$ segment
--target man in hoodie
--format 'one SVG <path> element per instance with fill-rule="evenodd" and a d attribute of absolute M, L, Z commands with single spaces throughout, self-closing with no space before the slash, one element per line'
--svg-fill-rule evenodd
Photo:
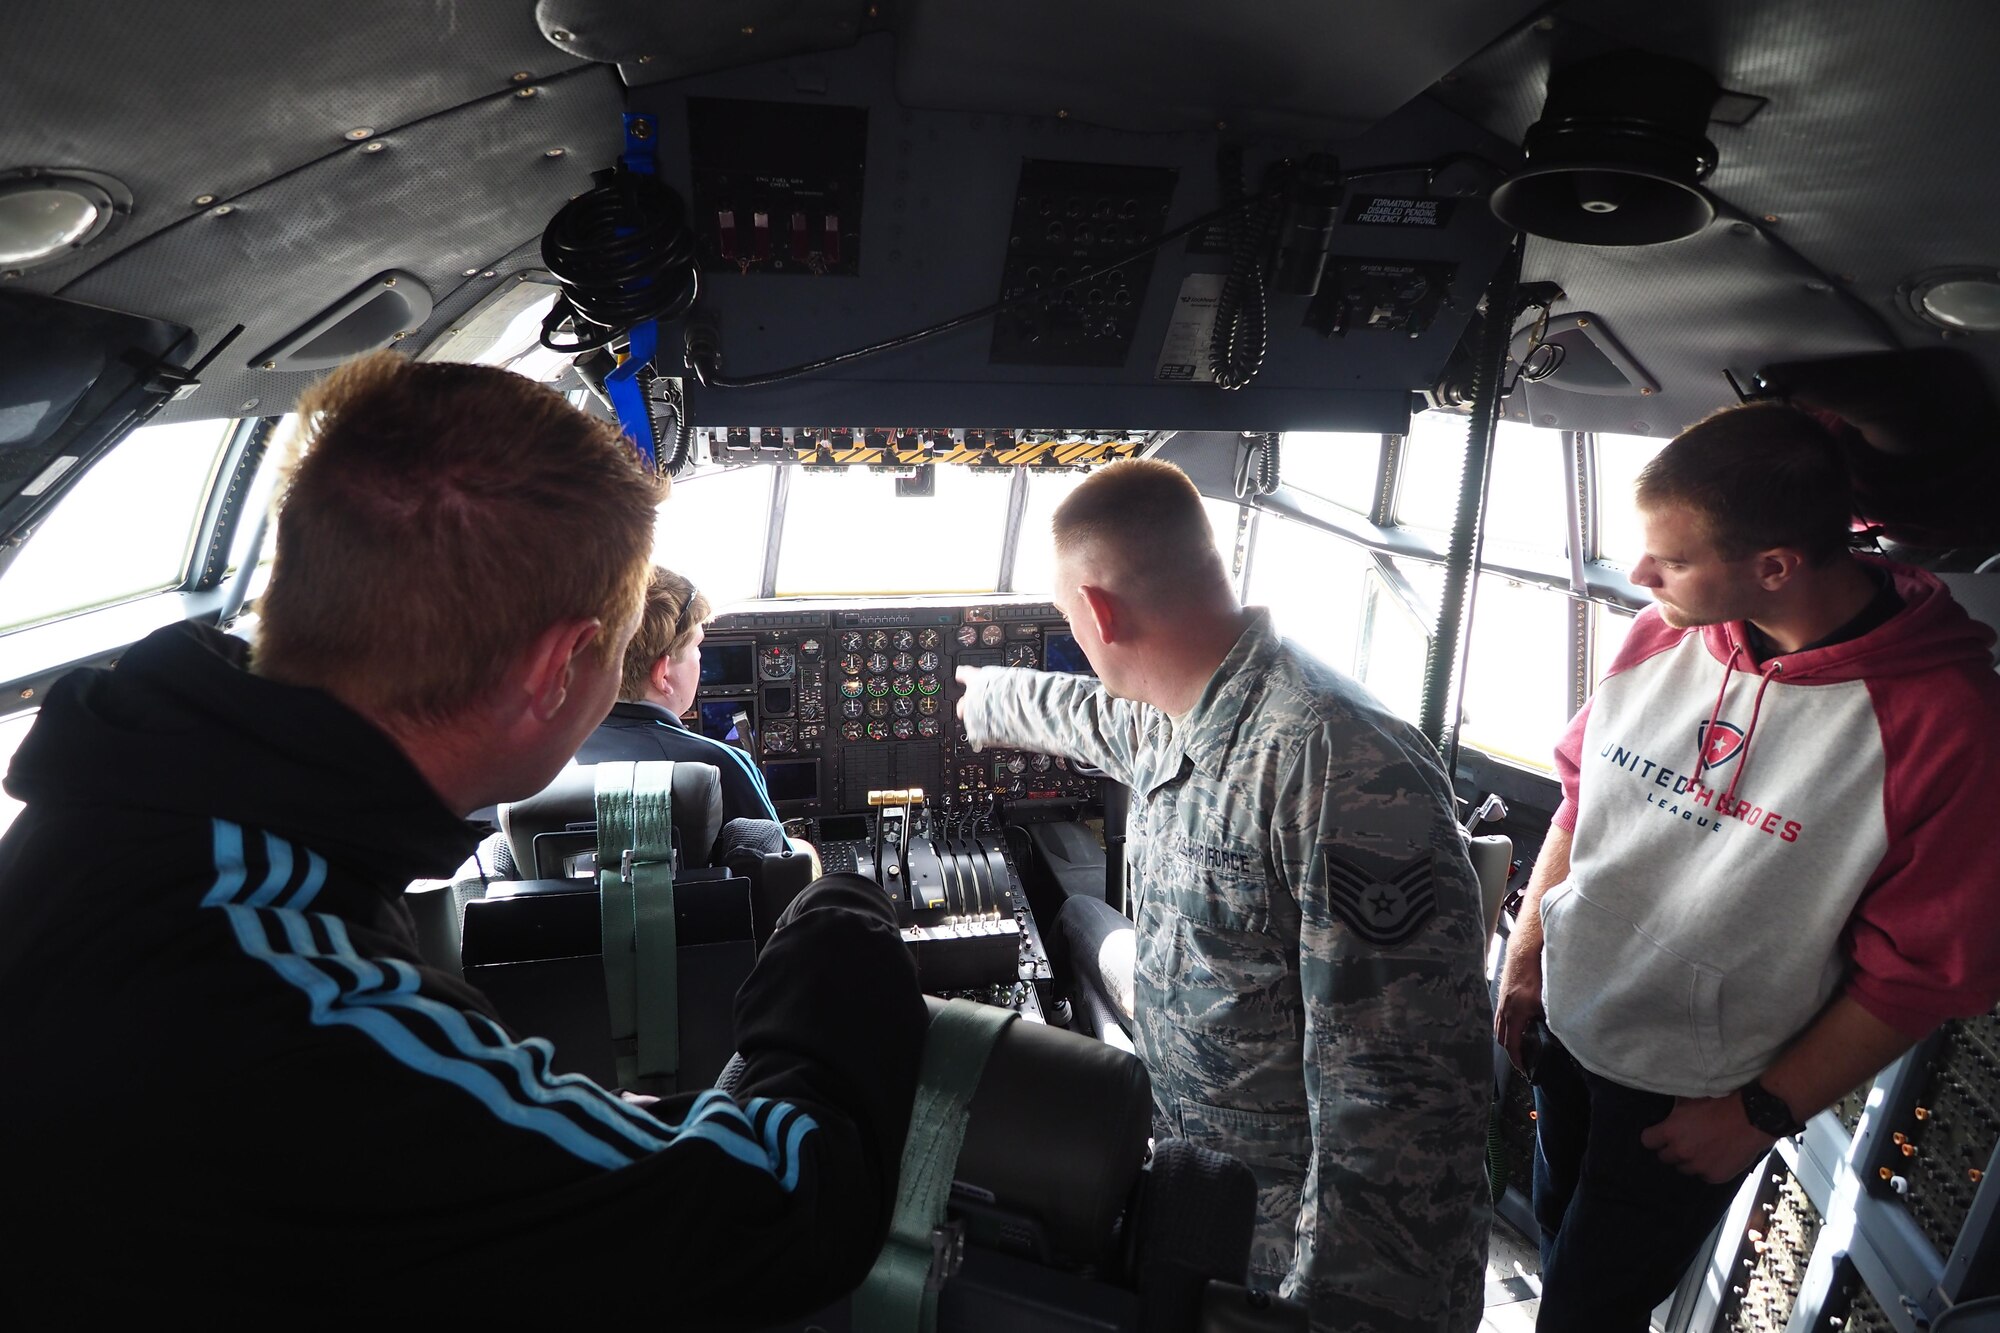
<path fill-rule="evenodd" d="M 8 1301 L 35 1326 L 171 1311 L 215 1321 L 559 1317 L 564 1310 L 745 1327 L 812 1310 L 864 1275 L 885 1233 L 926 1021 L 912 966 L 880 891 L 848 876 L 821 881 L 773 936 L 736 1003 L 737 1038 L 748 1065 L 737 1094 L 692 1094 L 646 1110 L 572 1073 L 545 1041 L 505 1031 L 482 994 L 422 962 L 401 890 L 410 879 L 448 874 L 474 845 L 463 812 L 538 791 L 607 713 L 648 576 L 659 488 L 619 435 L 540 386 L 494 368 L 404 362 L 386 354 L 349 365 L 307 393 L 277 512 L 277 554 L 256 646 L 189 623 L 159 631 L 127 651 L 117 669 L 73 672 L 53 689 L 6 780 L 26 808 L 0 845 L 0 1022 L 9 1054 L 0 1112 L 0 1176 L 8 1182 Z"/>
<path fill-rule="evenodd" d="M 1644 1331 L 1649 1309 L 1669 1295 L 1750 1168 L 1782 1137 L 1872 1075 L 1945 1019 L 1985 1012 L 2000 994 L 2000 921 L 1992 893 L 2000 836 L 1989 798 L 2000 778 L 2000 682 L 1992 668 L 1993 632 L 1971 620 L 1928 572 L 1847 551 L 1852 501 L 1837 442 L 1816 418 L 1781 404 L 1722 411 L 1684 432 L 1643 470 L 1636 491 L 1647 547 L 1631 578 L 1654 593 L 1595 695 L 1572 722 L 1556 753 L 1564 792 L 1509 943 L 1495 1034 L 1537 1084 L 1536 1216 L 1543 1233 L 1543 1333 Z"/>

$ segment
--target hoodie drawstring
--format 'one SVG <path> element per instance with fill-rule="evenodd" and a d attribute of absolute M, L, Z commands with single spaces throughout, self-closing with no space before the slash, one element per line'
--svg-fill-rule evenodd
<path fill-rule="evenodd" d="M 1734 672 L 1736 659 L 1741 650 L 1740 646 L 1731 641 L 1731 654 L 1725 662 L 1725 672 L 1710 718 L 1698 738 L 1698 755 L 1694 777 L 1699 782 L 1708 767 L 1707 755 L 1710 744 L 1710 738 L 1714 733 L 1726 693 Z"/>
<path fill-rule="evenodd" d="M 1723 795 L 1723 808 L 1734 803 L 1736 789 L 1747 766 L 1749 747 L 1757 725 L 1765 692 L 1770 683 L 1783 672 L 1783 660 L 1775 658 L 1760 673 L 1760 686 L 1754 697 L 1752 714 L 1737 752 L 1737 767 Z M 1707 756 L 1727 691 L 1735 670 L 1738 656 L 1744 649 L 1732 640 L 1723 678 L 1709 721 L 1701 733 L 1700 746 L 1694 778 L 1698 781 L 1703 777 L 1709 765 Z"/>
<path fill-rule="evenodd" d="M 1759 688 L 1754 697 L 1752 714 L 1741 745 L 1735 773 L 1724 795 L 1725 802 L 1733 805 L 1735 792 L 1747 765 L 1751 739 L 1755 732 L 1764 694 L 1770 683 L 1783 672 L 1782 660 L 1774 659 L 1763 671 Z"/>

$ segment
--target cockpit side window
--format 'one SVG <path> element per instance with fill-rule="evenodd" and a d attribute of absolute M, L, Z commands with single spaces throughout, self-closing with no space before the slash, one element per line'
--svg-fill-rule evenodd
<path fill-rule="evenodd" d="M 184 581 L 205 502 L 217 474 L 231 422 L 209 420 L 139 428 L 119 444 L 73 487 L 35 531 L 0 579 L 0 633 L 176 587 Z"/>

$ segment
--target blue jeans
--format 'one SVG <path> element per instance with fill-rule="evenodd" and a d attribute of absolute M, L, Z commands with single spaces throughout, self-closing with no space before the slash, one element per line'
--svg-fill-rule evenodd
<path fill-rule="evenodd" d="M 1726 1184 L 1714 1185 L 1667 1165 L 1638 1139 L 1642 1130 L 1666 1118 L 1675 1103 L 1671 1096 L 1626 1088 L 1586 1071 L 1551 1039 L 1536 1071 L 1537 1147 L 1534 1164 L 1533 1205 L 1541 1233 L 1542 1291 L 1537 1333 L 1646 1333 L 1651 1309 L 1670 1296 L 1712 1230 L 1722 1218 L 1748 1170 Z"/>

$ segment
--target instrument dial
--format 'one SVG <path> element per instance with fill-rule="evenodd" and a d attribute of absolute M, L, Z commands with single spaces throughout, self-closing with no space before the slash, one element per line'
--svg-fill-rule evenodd
<path fill-rule="evenodd" d="M 884 630 L 876 630 L 867 635 L 867 647 L 872 651 L 878 651 L 886 650 L 890 643 L 890 634 Z"/>
<path fill-rule="evenodd" d="M 860 675 L 863 669 L 864 661 L 861 655 L 857 653 L 852 653 L 841 656 L 839 664 L 841 669 L 844 673 L 852 675 Z"/>
<path fill-rule="evenodd" d="M 851 699 L 860 697 L 863 691 L 863 683 L 857 678 L 851 678 L 840 681 L 840 693 L 845 697 Z"/>
<path fill-rule="evenodd" d="M 858 652 L 864 647 L 864 637 L 859 631 L 847 631 L 841 633 L 839 637 L 839 645 L 842 652 Z"/>
<path fill-rule="evenodd" d="M 916 644 L 916 636 L 914 632 L 909 630 L 903 630 L 896 633 L 893 640 L 895 648 L 899 651 L 907 651 L 913 649 Z"/>
<path fill-rule="evenodd" d="M 890 702 L 886 699 L 869 699 L 867 703 L 868 716 L 878 718 L 887 717 L 890 712 Z"/>
<path fill-rule="evenodd" d="M 858 721 L 847 721 L 842 724 L 841 733 L 843 739 L 850 742 L 856 742 L 862 740 L 864 733 L 863 724 Z"/>
<path fill-rule="evenodd" d="M 1034 644 L 1022 642 L 1009 645 L 1005 653 L 1005 664 L 1010 667 L 1033 668 L 1037 665 L 1037 654 Z"/>
<path fill-rule="evenodd" d="M 996 624 L 987 624 L 980 631 L 980 641 L 987 646 L 998 646 L 1003 642 L 1005 635 L 1003 626 Z"/>
<path fill-rule="evenodd" d="M 867 724 L 867 734 L 870 740 L 877 741 L 886 741 L 889 736 L 889 727 L 887 723 L 879 721 L 872 721 Z"/>
<path fill-rule="evenodd" d="M 795 732 L 792 724 L 779 722 L 768 722 L 765 727 L 762 738 L 764 752 L 769 753 L 781 754 L 791 752 L 795 747 Z"/>
<path fill-rule="evenodd" d="M 800 642 L 798 650 L 800 656 L 809 660 L 817 660 L 821 655 L 823 647 L 821 641 L 816 638 L 808 638 Z"/>
<path fill-rule="evenodd" d="M 915 681 L 908 675 L 899 675 L 894 679 L 892 688 L 897 695 L 907 697 L 915 691 Z"/>
<path fill-rule="evenodd" d="M 925 675 L 916 680 L 917 688 L 922 694 L 929 696 L 937 694 L 941 687 L 940 679 L 934 675 Z"/>
<path fill-rule="evenodd" d="M 818 696 L 808 696 L 801 700 L 798 707 L 798 717 L 803 722 L 815 722 L 821 720 L 824 716 L 823 704 Z"/>
<path fill-rule="evenodd" d="M 762 650 L 759 660 L 760 672 L 763 678 L 769 680 L 782 680 L 791 678 L 796 669 L 796 659 L 792 648 L 780 645 L 773 645 Z"/>
<path fill-rule="evenodd" d="M 1021 755 L 1015 754 L 1004 761 L 1004 768 L 1007 773 L 1014 775 L 1018 775 L 1024 772 L 1026 767 L 1026 761 Z"/>
<path fill-rule="evenodd" d="M 920 632 L 917 637 L 918 646 L 926 650 L 938 649 L 942 641 L 942 634 L 937 628 L 929 628 Z"/>
<path fill-rule="evenodd" d="M 893 722 L 892 730 L 895 737 L 901 740 L 911 739 L 915 734 L 916 729 L 915 724 L 912 720 L 905 718 L 898 718 Z"/>
<path fill-rule="evenodd" d="M 1052 766 L 1052 760 L 1049 755 L 1038 754 L 1031 757 L 1029 766 L 1037 773 L 1048 773 Z"/>
<path fill-rule="evenodd" d="M 859 719 L 864 715 L 866 704 L 859 698 L 850 698 L 842 701 L 841 706 L 841 713 L 843 717 L 850 719 Z"/>
<path fill-rule="evenodd" d="M 887 678 L 882 676 L 871 676 L 866 683 L 866 691 L 871 697 L 880 698 L 886 695 L 889 691 L 889 682 Z"/>
<path fill-rule="evenodd" d="M 917 727 L 920 736 L 929 739 L 937 738 L 941 733 L 941 724 L 936 718 L 926 717 L 918 720 Z"/>
<path fill-rule="evenodd" d="M 916 668 L 925 672 L 933 672 L 937 670 L 942 662 L 940 656 L 937 652 L 927 651 L 916 658 Z"/>
<path fill-rule="evenodd" d="M 906 697 L 897 697 L 892 702 L 892 711 L 896 717 L 908 717 L 914 715 L 916 709 L 914 701 Z"/>
<path fill-rule="evenodd" d="M 906 673 L 914 670 L 917 660 L 914 654 L 906 651 L 898 651 L 891 660 L 894 671 Z"/>
<path fill-rule="evenodd" d="M 932 696 L 923 696 L 917 702 L 917 710 L 921 715 L 928 717 L 936 716 L 940 707 L 938 699 Z"/>
<path fill-rule="evenodd" d="M 886 654 L 880 652 L 870 653 L 866 661 L 866 668 L 870 673 L 880 675 L 890 670 L 890 660 Z"/>
<path fill-rule="evenodd" d="M 960 626 L 956 633 L 956 640 L 962 647 L 974 647 L 979 641 L 979 631 L 978 627 L 971 625 Z"/>

